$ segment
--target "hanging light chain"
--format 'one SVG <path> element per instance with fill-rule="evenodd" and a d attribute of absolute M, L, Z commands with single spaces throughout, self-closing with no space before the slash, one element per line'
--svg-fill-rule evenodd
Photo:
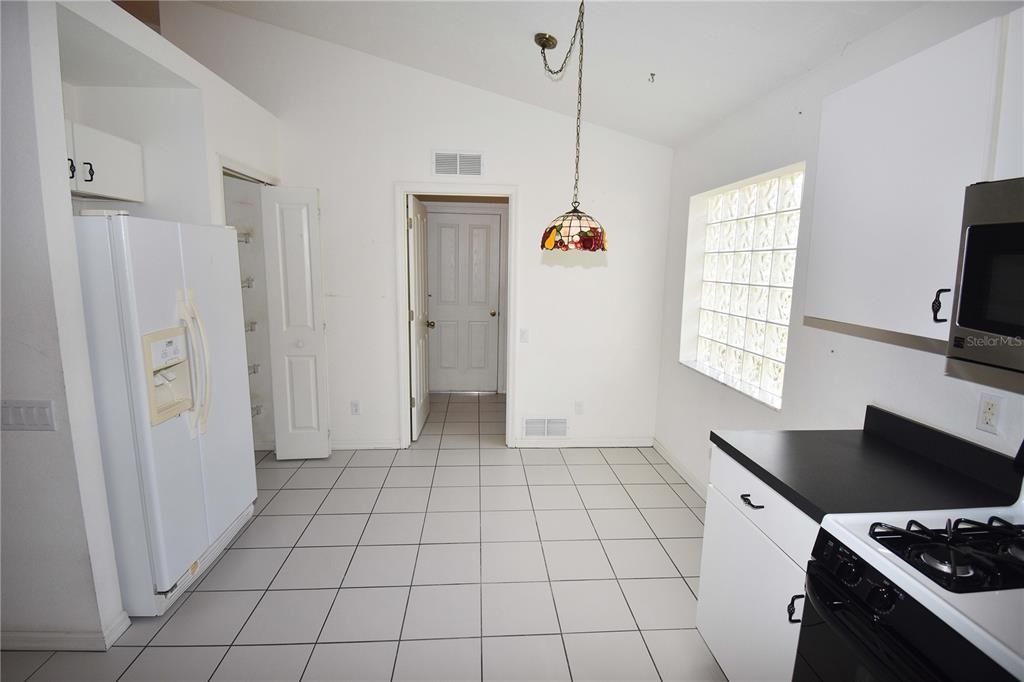
<path fill-rule="evenodd" d="M 576 118 L 575 165 L 572 207 L 576 209 L 579 205 L 578 197 L 581 138 L 581 125 L 584 46 L 584 0 L 581 0 L 575 30 L 563 61 L 557 70 L 553 70 L 548 63 L 545 47 L 541 47 L 541 53 L 545 71 L 554 76 L 558 76 L 564 71 L 571 56 L 578 37 L 579 43 L 579 60 Z"/>

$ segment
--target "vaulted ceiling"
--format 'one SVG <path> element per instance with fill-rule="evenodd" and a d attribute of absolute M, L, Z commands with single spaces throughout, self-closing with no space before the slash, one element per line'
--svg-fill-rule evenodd
<path fill-rule="evenodd" d="M 845 46 L 919 6 L 920 2 L 593 2 L 586 7 L 584 119 L 649 140 L 671 145 L 842 52 Z M 574 27 L 578 6 L 573 2 L 261 2 L 230 1 L 214 3 L 216 7 L 351 48 L 571 116 L 575 107 L 575 65 L 558 81 L 543 74 L 539 50 L 531 41 L 535 32 L 550 32 L 561 40 L 551 60 L 559 63 Z"/>

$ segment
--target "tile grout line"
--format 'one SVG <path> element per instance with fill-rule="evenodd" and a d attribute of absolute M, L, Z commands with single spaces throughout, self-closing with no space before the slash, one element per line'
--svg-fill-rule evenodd
<path fill-rule="evenodd" d="M 28 682 L 37 673 L 56 655 L 57 651 L 56 650 L 50 652 L 40 664 L 30 672 L 30 674 L 25 678 L 25 682 Z M 136 655 L 128 665 L 129 668 L 141 653 L 141 651 Z"/>
<path fill-rule="evenodd" d="M 615 567 L 608 553 L 604 543 L 604 539 L 600 537 L 595 524 L 594 529 L 600 545 L 612 572 L 617 586 L 636 626 L 636 630 L 639 634 L 646 650 L 649 658 L 660 680 L 664 679 L 651 652 L 646 640 L 643 635 L 643 631 L 640 626 L 632 606 L 629 602 L 628 598 L 622 585 L 621 580 Z M 617 471 L 611 467 L 611 462 L 608 462 L 609 466 L 616 478 L 625 490 L 625 484 L 623 484 Z M 644 518 L 642 513 L 637 505 L 636 510 L 647 524 L 646 518 Z M 600 455 L 608 461 L 607 456 L 599 449 Z M 590 517 L 590 511 L 587 510 L 588 517 L 593 525 L 592 517 Z M 631 496 L 629 497 L 636 507 L 636 503 Z M 652 534 L 657 537 L 652 528 L 651 529 Z M 638 453 L 643 457 L 642 453 L 639 453 L 639 449 L 636 449 Z M 578 487 L 577 485 L 577 494 L 579 494 Z M 629 495 L 628 489 L 625 492 Z M 661 549 L 665 552 L 664 548 Z"/>
<path fill-rule="evenodd" d="M 565 639 L 565 634 L 561 625 L 557 604 L 554 594 L 554 587 L 550 575 L 550 570 L 546 554 L 546 550 L 537 519 L 536 510 L 533 499 L 532 489 L 526 476 L 526 465 L 520 449 L 520 458 L 524 479 L 527 483 L 527 489 L 533 515 L 542 557 L 545 567 L 548 588 L 550 593 L 558 627 L 559 634 L 570 682 L 574 681 L 574 677 Z M 560 458 L 565 461 L 560 449 L 558 450 Z"/>
<path fill-rule="evenodd" d="M 312 658 L 315 653 L 324 629 L 333 609 L 341 590 L 343 584 L 348 571 L 351 567 L 363 537 L 369 524 L 370 517 L 379 500 L 383 490 L 387 477 L 394 465 L 394 462 L 397 458 L 397 449 L 392 456 L 391 463 L 388 467 L 388 471 L 385 477 L 382 481 L 376 497 L 367 516 L 367 518 L 359 537 L 347 562 L 345 570 L 342 575 L 340 581 L 330 605 L 327 610 L 323 623 L 321 625 L 311 649 L 299 678 L 301 680 L 305 675 L 309 664 Z M 311 524 L 313 519 L 315 519 L 326 500 L 330 495 L 329 491 L 309 522 Z M 355 450 L 346 464 L 345 469 L 346 469 L 358 450 Z M 305 529 L 296 541 L 296 545 L 301 540 L 301 536 L 307 531 Z M 339 475 L 335 482 L 336 483 L 344 472 L 344 469 Z M 271 585 L 274 583 L 272 579 Z"/>
<path fill-rule="evenodd" d="M 329 489 L 317 506 L 317 508 L 313 513 L 301 532 L 299 534 L 295 542 L 286 555 L 284 560 L 275 572 L 268 584 L 267 589 L 263 591 L 253 608 L 233 638 L 231 643 L 227 647 L 223 655 L 211 674 L 208 680 L 212 680 L 228 655 L 247 625 L 262 603 L 268 593 L 271 591 L 270 588 L 279 575 L 281 571 L 287 563 L 297 546 L 303 536 L 316 517 L 317 513 L 322 507 L 330 493 Z M 338 479 L 335 479 L 335 484 L 347 466 L 347 462 L 346 465 L 338 475 Z M 289 481 L 294 476 L 299 469 L 295 469 L 292 474 L 288 479 Z M 310 652 L 310 658 L 315 648 L 315 643 Z M 210 576 L 208 574 L 204 580 L 204 581 Z M 329 609 L 327 614 L 329 617 Z M 350 563 L 352 558 L 350 557 Z M 307 659 L 307 665 L 309 660 Z M 213 567 L 211 567 L 212 572 Z M 335 599 L 337 594 L 336 592 Z M 354 557 L 354 550 L 353 555 Z"/>
<path fill-rule="evenodd" d="M 664 545 L 663 539 L 687 539 L 685 538 L 662 538 L 654 529 L 638 504 L 637 506 L 641 516 L 650 529 L 656 540 L 657 539 L 662 549 L 668 557 L 670 561 L 679 573 L 688 590 L 693 596 L 696 601 L 698 599 L 698 595 L 686 579 L 687 576 L 683 575 L 683 571 L 676 562 L 672 555 Z M 655 471 L 662 479 L 676 497 L 682 502 L 685 507 L 697 520 L 701 524 L 702 532 L 701 539 L 703 542 L 703 530 L 704 524 L 696 515 L 687 503 L 686 501 L 681 498 L 661 472 L 654 468 L 652 463 L 652 467 Z M 632 494 L 626 486 L 622 484 L 624 489 L 626 490 L 626 493 L 635 504 L 637 504 Z M 618 473 L 613 471 L 618 479 Z"/>
<path fill-rule="evenodd" d="M 618 471 L 613 468 L 612 471 L 626 492 L 630 499 L 634 504 L 640 516 L 651 531 L 652 535 L 657 541 L 659 546 L 669 560 L 674 569 L 679 573 L 679 577 L 683 582 L 689 592 L 693 595 L 693 590 L 686 581 L 683 573 L 676 564 L 671 555 L 664 546 L 662 539 L 654 529 L 634 498 L 633 495 L 622 481 Z M 656 661 L 644 636 L 643 628 L 641 629 L 637 620 L 637 628 L 645 647 L 660 678 L 662 677 Z M 618 578 L 616 569 L 612 565 L 612 570 L 616 577 L 617 582 L 629 609 L 635 620 L 636 618 L 631 605 L 629 603 L 621 583 L 621 579 Z M 667 481 L 661 473 L 648 460 L 648 464 L 663 481 L 668 485 Z M 670 489 L 677 498 L 679 497 L 675 490 L 669 485 Z M 679 498 L 682 503 L 686 505 L 685 501 Z M 688 505 L 686 510 L 690 511 Z M 641 451 L 641 456 L 644 456 Z M 693 596 L 696 600 L 696 595 Z M 603 540 L 602 547 L 604 547 Z"/>
<path fill-rule="evenodd" d="M 482 510 L 482 463 L 481 446 L 482 442 L 481 429 L 480 403 L 478 394 L 477 399 L 478 418 L 477 423 L 477 474 L 478 484 L 477 488 L 479 532 L 478 554 L 479 558 L 479 601 L 480 623 L 480 680 L 484 679 L 483 611 L 484 610 L 482 550 L 483 546 Z"/>
<path fill-rule="evenodd" d="M 425 529 L 426 519 L 433 490 L 433 483 L 437 473 L 437 461 L 440 455 L 440 445 L 444 430 L 442 424 L 442 435 L 438 442 L 437 454 L 431 477 L 431 484 L 426 506 L 424 510 L 419 539 L 417 544 L 410 577 L 405 606 L 396 644 L 395 655 L 389 680 L 393 680 L 397 669 L 397 664 L 401 648 L 402 637 L 411 598 L 411 593 L 414 586 L 419 554 Z"/>

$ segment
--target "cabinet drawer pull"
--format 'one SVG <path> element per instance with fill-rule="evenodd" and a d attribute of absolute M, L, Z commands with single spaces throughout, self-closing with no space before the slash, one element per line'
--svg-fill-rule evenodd
<path fill-rule="evenodd" d="M 761 505 L 753 503 L 750 498 L 752 496 L 749 494 L 741 494 L 740 497 L 744 504 L 753 509 L 763 509 L 765 505 Z"/>
<path fill-rule="evenodd" d="M 795 603 L 797 600 L 804 599 L 806 595 L 800 594 L 792 596 L 787 608 L 788 620 L 791 623 L 801 623 L 801 618 L 794 618 L 796 611 L 796 607 Z"/>
<path fill-rule="evenodd" d="M 951 290 L 947 288 L 937 289 L 934 299 L 931 303 L 931 308 L 933 316 L 933 321 L 936 323 L 941 323 L 948 322 L 948 318 L 939 318 L 938 314 L 942 306 L 941 295 L 945 293 L 949 293 Z"/>
<path fill-rule="evenodd" d="M 76 165 L 71 157 L 67 158 L 69 165 L 69 179 L 74 179 L 76 174 Z"/>
<path fill-rule="evenodd" d="M 92 162 L 83 162 L 83 166 L 87 166 L 88 173 L 88 177 L 83 182 L 93 182 L 93 180 L 95 173 Z"/>

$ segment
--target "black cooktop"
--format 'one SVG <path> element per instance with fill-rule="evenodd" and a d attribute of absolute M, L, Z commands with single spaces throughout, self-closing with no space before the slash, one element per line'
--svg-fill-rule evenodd
<path fill-rule="evenodd" d="M 1020 588 L 1024 588 L 1024 525 L 1015 525 L 993 515 L 987 522 L 966 519 L 948 520 L 945 529 L 930 529 L 916 521 L 910 521 L 904 529 L 880 522 L 872 524 L 869 532 L 870 536 L 934 582 L 952 592 L 961 593 Z"/>

